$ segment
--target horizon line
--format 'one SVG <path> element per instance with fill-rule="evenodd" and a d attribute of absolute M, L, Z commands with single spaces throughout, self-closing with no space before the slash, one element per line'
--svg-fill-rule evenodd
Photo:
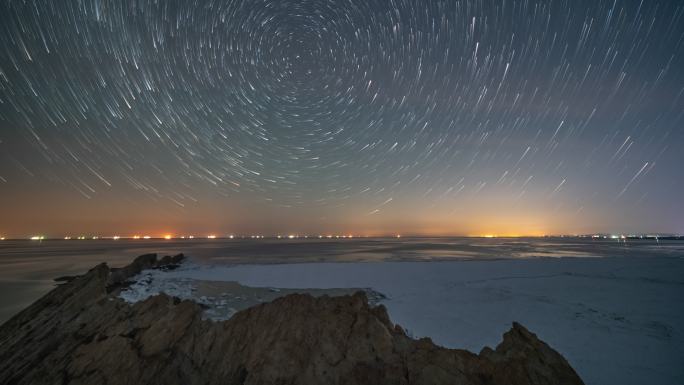
<path fill-rule="evenodd" d="M 192 235 L 177 235 L 169 234 L 156 236 L 144 235 L 122 236 L 115 235 L 109 236 L 90 235 L 86 236 L 64 236 L 56 237 L 41 235 L 35 235 L 20 237 L 0 237 L 0 241 L 60 241 L 77 240 L 88 241 L 107 240 L 111 241 L 126 240 L 138 240 L 142 241 L 157 240 L 165 241 L 178 240 L 194 241 L 205 240 L 239 240 L 262 239 L 278 239 L 282 240 L 305 239 L 320 240 L 337 239 L 375 239 L 388 238 L 392 239 L 411 238 L 466 238 L 483 239 L 506 238 L 580 238 L 603 239 L 647 239 L 670 238 L 684 238 L 684 234 L 672 233 L 612 233 L 562 234 L 529 235 L 495 234 L 448 235 L 402 234 L 365 235 L 346 234 L 295 234 L 259 235 L 232 234 L 224 235 L 212 234 L 196 236 Z"/>

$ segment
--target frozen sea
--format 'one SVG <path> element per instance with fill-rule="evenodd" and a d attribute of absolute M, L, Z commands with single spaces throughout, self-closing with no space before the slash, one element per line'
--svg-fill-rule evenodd
<path fill-rule="evenodd" d="M 477 353 L 484 346 L 495 346 L 513 321 L 519 321 L 565 356 L 587 384 L 684 384 L 684 241 L 629 240 L 624 242 L 570 238 L 512 239 L 449 238 L 396 239 L 203 240 L 169 241 L 53 241 L 41 242 L 13 241 L 0 244 L 0 319 L 5 320 L 54 286 L 53 277 L 81 273 L 103 260 L 113 266 L 124 265 L 138 255 L 149 252 L 168 254 L 183 252 L 191 258 L 182 268 L 154 276 L 159 280 L 188 280 L 236 281 L 247 286 L 289 288 L 370 288 L 387 296 L 382 301 L 394 322 L 403 326 L 415 337 L 429 336 L 439 345 L 468 349 Z"/>

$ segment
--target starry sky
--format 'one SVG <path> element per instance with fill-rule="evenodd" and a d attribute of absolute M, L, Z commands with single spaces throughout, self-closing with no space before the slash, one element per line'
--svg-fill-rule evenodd
<path fill-rule="evenodd" d="M 259 234 L 341 232 L 365 235 L 400 233 L 434 235 L 529 235 L 601 232 L 684 232 L 684 126 L 684 1 L 646 0 L 256 0 L 0 1 L 0 234 L 19 236 L 37 233 L 59 236 L 72 234 L 201 233 L 205 232 Z"/>

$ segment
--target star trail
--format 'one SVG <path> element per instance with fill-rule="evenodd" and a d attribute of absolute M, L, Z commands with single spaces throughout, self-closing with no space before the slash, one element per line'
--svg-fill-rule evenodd
<path fill-rule="evenodd" d="M 540 234 L 604 231 L 684 232 L 684 210 L 681 199 L 684 182 L 684 3 L 677 1 L 395 0 L 3 1 L 0 5 L 0 235 L 151 232 L 327 232 L 445 234 Z"/>

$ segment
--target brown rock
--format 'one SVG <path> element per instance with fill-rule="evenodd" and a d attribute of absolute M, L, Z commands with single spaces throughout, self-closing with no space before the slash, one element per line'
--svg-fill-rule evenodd
<path fill-rule="evenodd" d="M 161 295 L 130 305 L 118 299 L 116 287 L 143 269 L 178 263 L 178 259 L 159 260 L 145 255 L 125 268 L 113 271 L 103 264 L 97 266 L 86 274 L 58 287 L 0 327 L 0 384 L 357 384 L 583 384 L 564 358 L 516 322 L 504 336 L 504 341 L 494 350 L 485 348 L 479 356 L 464 350 L 446 349 L 435 345 L 428 339 L 414 340 L 406 336 L 402 328 L 391 323 L 384 306 L 370 307 L 364 293 L 339 297 L 314 297 L 296 293 L 238 312 L 229 321 L 215 322 L 202 319 L 202 308 L 195 303 Z"/>
<path fill-rule="evenodd" d="M 134 276 L 147 269 L 158 268 L 162 268 L 166 269 L 176 267 L 184 258 L 184 254 L 179 254 L 175 256 L 165 256 L 159 260 L 157 258 L 157 254 L 146 254 L 138 257 L 130 264 L 122 268 L 116 269 L 110 269 L 110 274 L 107 283 L 109 289 L 116 288 L 125 283 L 129 278 Z"/>

